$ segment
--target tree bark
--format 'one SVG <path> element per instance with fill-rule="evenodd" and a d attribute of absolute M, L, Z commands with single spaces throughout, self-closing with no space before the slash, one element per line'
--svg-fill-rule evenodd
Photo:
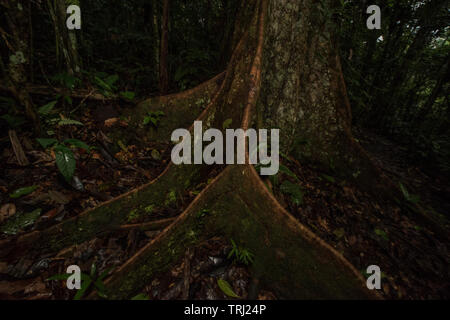
<path fill-rule="evenodd" d="M 421 109 L 419 113 L 416 117 L 416 126 L 419 127 L 420 123 L 423 119 L 425 117 L 432 112 L 432 108 L 435 103 L 438 96 L 442 89 L 445 82 L 449 80 L 450 76 L 450 56 L 447 57 L 442 68 L 443 71 L 440 74 L 432 91 L 425 104 Z"/>
<path fill-rule="evenodd" d="M 160 65 L 159 74 L 160 94 L 163 95 L 167 94 L 168 90 L 169 81 L 168 62 L 168 40 L 169 34 L 168 36 L 169 30 L 169 0 L 164 0 L 163 5 L 162 19 L 161 34 L 161 39 L 160 43 L 161 47 L 160 52 Z"/>
<path fill-rule="evenodd" d="M 68 30 L 66 24 L 67 13 L 66 12 L 68 6 L 72 4 L 79 5 L 79 1 L 74 1 L 70 0 L 64 1 L 57 1 L 47 0 L 50 15 L 52 19 L 55 34 L 57 55 L 58 61 L 63 60 L 67 72 L 72 75 L 80 74 L 81 70 L 81 59 L 78 52 L 78 44 L 76 30 Z"/>
<path fill-rule="evenodd" d="M 14 96 L 20 104 L 24 105 L 26 117 L 32 122 L 35 134 L 40 134 L 40 122 L 39 117 L 33 104 L 32 100 L 25 87 L 28 80 L 29 68 L 30 61 L 29 60 L 29 34 L 30 30 L 29 25 L 29 16 L 24 6 L 22 1 L 14 0 L 10 1 L 0 0 L 0 6 L 6 9 L 5 14 L 7 23 L 11 37 L 11 41 L 7 45 L 9 49 L 9 61 L 6 68 L 7 70 L 6 80 Z"/>

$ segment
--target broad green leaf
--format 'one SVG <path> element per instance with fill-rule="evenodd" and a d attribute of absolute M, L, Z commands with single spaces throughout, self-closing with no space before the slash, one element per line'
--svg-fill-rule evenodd
<path fill-rule="evenodd" d="M 65 274 L 61 274 L 55 275 L 46 279 L 46 281 L 55 280 L 66 280 L 73 274 L 69 274 L 67 273 Z"/>
<path fill-rule="evenodd" d="M 219 287 L 227 296 L 235 298 L 240 298 L 233 290 L 230 285 L 226 280 L 222 279 L 218 279 L 218 283 L 217 281 Z"/>
<path fill-rule="evenodd" d="M 381 237 L 385 240 L 387 241 L 388 240 L 388 236 L 386 232 L 380 229 L 375 229 L 375 234 L 376 234 Z"/>
<path fill-rule="evenodd" d="M 134 92 L 126 91 L 124 92 L 120 92 L 119 95 L 125 99 L 128 100 L 133 100 L 135 98 L 135 94 Z"/>
<path fill-rule="evenodd" d="M 90 278 L 83 281 L 82 282 L 81 287 L 77 292 L 74 298 L 74 300 L 80 300 L 84 295 L 87 290 L 90 286 L 92 282 L 92 279 Z"/>
<path fill-rule="evenodd" d="M 20 230 L 24 229 L 34 224 L 39 217 L 42 211 L 41 209 L 37 209 L 33 211 L 26 213 L 20 213 L 15 215 L 7 221 L 7 223 L 1 227 L 0 231 L 8 235 L 13 235 L 17 234 Z"/>
<path fill-rule="evenodd" d="M 56 164 L 59 170 L 66 180 L 66 181 L 70 182 L 72 178 L 75 171 L 76 163 L 76 161 L 73 153 L 69 148 L 60 145 L 54 148 L 56 159 Z"/>
<path fill-rule="evenodd" d="M 84 126 L 84 124 L 76 120 L 68 119 L 63 119 L 58 122 L 58 125 L 62 126 L 69 125 L 77 125 Z"/>
<path fill-rule="evenodd" d="M 55 144 L 59 141 L 53 138 L 39 138 L 37 139 L 36 139 L 41 145 L 44 149 L 46 149 Z"/>
<path fill-rule="evenodd" d="M 328 175 L 324 174 L 322 174 L 322 177 L 326 179 L 328 181 L 332 183 L 335 183 L 335 179 L 332 177 Z"/>
<path fill-rule="evenodd" d="M 57 103 L 57 100 L 53 101 L 51 101 L 51 102 L 43 106 L 38 109 L 38 113 L 41 115 L 48 115 Z"/>
<path fill-rule="evenodd" d="M 153 149 L 151 153 L 152 158 L 156 160 L 161 160 L 161 155 L 159 151 L 155 149 Z"/>
<path fill-rule="evenodd" d="M 230 118 L 228 119 L 226 119 L 223 123 L 223 129 L 228 129 L 231 125 L 233 120 Z"/>
<path fill-rule="evenodd" d="M 91 266 L 90 277 L 94 277 L 96 273 L 97 269 L 96 265 L 94 262 Z"/>
<path fill-rule="evenodd" d="M 96 75 L 95 80 L 96 84 L 101 88 L 107 91 L 112 91 L 112 90 L 111 86 L 104 81 L 98 77 Z"/>
<path fill-rule="evenodd" d="M 65 94 L 64 99 L 69 105 L 72 105 L 73 102 L 71 97 L 70 96 L 66 96 Z"/>
<path fill-rule="evenodd" d="M 301 205 L 303 201 L 303 193 L 301 189 L 298 185 L 287 180 L 285 181 L 284 181 L 280 187 L 281 192 L 290 196 L 292 202 L 297 206 Z"/>
<path fill-rule="evenodd" d="M 342 228 L 340 228 L 333 231 L 333 232 L 335 236 L 339 239 L 343 237 L 345 234 L 345 230 Z"/>
<path fill-rule="evenodd" d="M 86 151 L 90 151 L 90 147 L 85 143 L 84 142 L 77 139 L 68 139 L 63 142 L 66 144 L 68 144 L 76 147 L 79 148 L 86 150 Z"/>
<path fill-rule="evenodd" d="M 98 279 L 94 282 L 94 286 L 96 287 L 98 291 L 101 296 L 105 297 L 104 291 L 105 292 L 106 292 L 106 288 L 102 281 Z"/>
<path fill-rule="evenodd" d="M 416 204 L 418 203 L 420 199 L 418 195 L 413 195 L 409 193 L 405 186 L 401 183 L 399 183 L 399 186 L 403 195 L 405 199 L 406 200 L 414 204 Z"/>
<path fill-rule="evenodd" d="M 114 88 L 114 84 L 119 80 L 119 77 L 116 73 L 115 75 L 111 75 L 106 78 L 105 79 L 105 83 L 106 83 L 112 88 Z"/>
<path fill-rule="evenodd" d="M 291 177 L 297 179 L 295 180 L 299 180 L 297 176 L 287 167 L 281 164 L 280 164 L 279 168 L 279 172 L 283 173 Z"/>
<path fill-rule="evenodd" d="M 32 186 L 31 186 L 20 188 L 16 190 L 12 193 L 10 195 L 11 198 L 18 198 L 29 194 L 35 191 L 35 190 L 39 187 L 34 185 Z"/>

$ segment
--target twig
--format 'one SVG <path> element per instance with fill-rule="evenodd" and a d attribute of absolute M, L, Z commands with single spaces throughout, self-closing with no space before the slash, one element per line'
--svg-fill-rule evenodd
<path fill-rule="evenodd" d="M 188 248 L 185 256 L 184 267 L 184 277 L 182 293 L 181 298 L 183 300 L 188 300 L 189 298 L 190 284 L 191 271 L 190 273 L 190 262 L 193 256 L 193 251 L 189 248 Z"/>

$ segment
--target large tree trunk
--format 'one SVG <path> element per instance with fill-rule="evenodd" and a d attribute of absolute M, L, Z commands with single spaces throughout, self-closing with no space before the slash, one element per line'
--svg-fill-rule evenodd
<path fill-rule="evenodd" d="M 212 80 L 196 89 L 175 96 L 152 99 L 141 104 L 133 113 L 138 126 L 141 110 L 160 109 L 172 114 L 160 124 L 163 129 L 186 127 L 195 119 L 192 115 L 199 101 L 209 101 L 208 106 L 196 119 L 203 121 L 203 129 L 222 128 L 225 120 L 232 119 L 232 128 L 264 128 L 277 127 L 281 129 L 282 150 L 300 159 L 322 164 L 324 168 L 334 168 L 375 190 L 383 180 L 379 171 L 352 138 L 350 130 L 351 117 L 339 60 L 333 40 L 330 12 L 331 0 L 322 9 L 316 1 L 250 0 L 242 3 L 237 19 L 234 37 L 235 47 L 225 75 Z M 108 297 L 123 299 L 129 298 L 159 273 L 166 271 L 183 256 L 185 250 L 214 235 L 219 235 L 234 239 L 256 254 L 252 270 L 263 285 L 272 289 L 282 298 L 373 298 L 377 295 L 367 289 L 360 273 L 341 255 L 301 224 L 281 206 L 265 185 L 251 164 L 215 168 L 221 171 L 184 211 L 179 203 L 175 205 L 181 214 L 166 229 L 115 272 L 106 282 Z M 212 170 L 212 166 L 170 164 L 155 181 L 94 209 L 46 230 L 33 232 L 12 242 L 0 244 L 0 256 L 12 257 L 23 250 L 38 252 L 54 252 L 75 243 L 79 243 L 126 223 L 128 213 L 143 214 L 148 205 L 161 206 L 170 193 L 183 194 L 207 179 Z M 140 137 L 162 139 L 161 134 L 150 131 L 146 134 L 141 132 Z"/>

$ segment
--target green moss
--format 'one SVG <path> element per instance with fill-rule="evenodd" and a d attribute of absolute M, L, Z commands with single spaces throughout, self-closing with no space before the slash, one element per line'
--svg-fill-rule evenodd
<path fill-rule="evenodd" d="M 134 210 L 132 210 L 128 215 L 128 222 L 130 222 L 138 219 L 139 217 L 139 215 L 137 211 L 139 210 L 136 209 Z"/>
<path fill-rule="evenodd" d="M 293 222 L 277 212 L 270 200 L 253 184 L 248 171 L 236 166 L 232 168 L 226 168 L 227 172 L 209 189 L 190 208 L 182 223 L 176 225 L 143 252 L 133 264 L 121 274 L 117 274 L 108 288 L 111 297 L 115 299 L 125 299 L 131 297 L 139 291 L 143 284 L 147 283 L 160 274 L 166 272 L 179 262 L 186 249 L 214 236 L 222 236 L 229 239 L 233 239 L 254 255 L 253 271 L 265 286 L 275 291 L 280 298 L 299 299 L 338 298 L 366 298 L 371 297 L 358 278 L 330 251 L 318 243 L 310 240 L 300 229 L 293 226 Z M 208 210 L 204 209 L 208 204 Z"/>
<path fill-rule="evenodd" d="M 171 190 L 167 195 L 164 203 L 166 207 L 172 206 L 175 202 L 176 204 L 176 194 L 175 190 Z"/>
<path fill-rule="evenodd" d="M 152 204 L 144 208 L 144 211 L 148 214 L 150 214 L 154 212 L 155 210 L 155 206 Z"/>

